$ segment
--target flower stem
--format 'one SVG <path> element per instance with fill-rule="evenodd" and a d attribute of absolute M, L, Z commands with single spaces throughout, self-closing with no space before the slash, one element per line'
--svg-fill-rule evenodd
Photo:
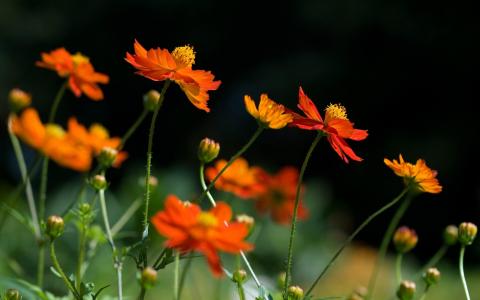
<path fill-rule="evenodd" d="M 146 240 L 148 236 L 148 227 L 149 223 L 148 219 L 149 215 L 150 188 L 151 167 L 152 155 L 153 140 L 155 128 L 156 121 L 159 111 L 162 106 L 164 100 L 165 94 L 170 84 L 170 80 L 166 80 L 163 86 L 157 106 L 154 111 L 152 117 L 149 130 L 148 142 L 147 151 L 147 160 L 145 182 L 145 191 L 144 206 L 145 206 L 143 222 L 143 232 L 142 236 L 143 246 L 142 255 L 144 267 L 147 267 L 147 257 Z"/>
<path fill-rule="evenodd" d="M 428 268 L 433 267 L 443 258 L 447 251 L 449 247 L 449 246 L 444 244 L 435 254 L 420 270 L 419 272 L 414 275 L 414 278 L 418 278 L 422 276 L 423 274 Z"/>
<path fill-rule="evenodd" d="M 348 237 L 342 245 L 333 256 L 311 286 L 306 293 L 305 296 L 306 297 L 310 295 L 315 287 L 326 272 L 333 264 L 342 252 L 365 227 L 374 219 L 388 209 L 396 204 L 401 200 L 408 190 L 406 187 L 398 196 L 384 206 L 379 209 L 372 214 Z"/>
<path fill-rule="evenodd" d="M 180 253 L 178 250 L 176 254 L 175 253 L 174 268 L 174 300 L 179 300 L 179 286 L 180 260 Z"/>
<path fill-rule="evenodd" d="M 48 123 L 53 123 L 55 119 L 58 108 L 60 103 L 62 99 L 66 89 L 68 85 L 68 81 L 66 81 L 66 82 L 62 84 L 55 97 L 49 114 Z"/>
<path fill-rule="evenodd" d="M 82 279 L 82 271 L 83 263 L 85 255 L 85 251 L 86 237 L 87 229 L 85 225 L 86 224 L 80 224 L 79 245 L 79 253 L 77 262 L 76 279 L 76 289 L 80 291 Z"/>
<path fill-rule="evenodd" d="M 204 173 L 204 164 L 202 163 L 200 167 L 200 180 L 202 188 L 206 194 L 210 201 L 213 207 L 216 207 L 216 202 L 210 192 L 209 192 L 205 182 Z M 240 255 L 256 284 L 258 288 L 262 290 L 263 286 L 256 275 L 248 260 L 243 251 L 240 251 Z"/>
<path fill-rule="evenodd" d="M 191 266 L 193 259 L 192 257 L 188 257 L 183 269 L 182 272 L 180 279 L 178 295 L 179 299 L 181 299 L 181 296 L 186 279 L 187 276 L 186 276 Z"/>
<path fill-rule="evenodd" d="M 67 287 L 72 293 L 74 295 L 75 299 L 81 300 L 82 299 L 75 288 L 72 284 L 71 282 L 65 274 L 59 263 L 55 253 L 54 241 L 50 241 L 50 256 L 55 269 L 59 274 Z"/>
<path fill-rule="evenodd" d="M 393 235 L 394 231 L 398 225 L 400 220 L 403 216 L 410 204 L 413 196 L 409 193 L 400 206 L 397 210 L 391 221 L 385 233 L 381 243 L 377 260 L 371 277 L 369 282 L 368 289 L 368 293 L 365 300 L 369 300 L 373 298 L 376 282 L 380 268 L 384 261 L 389 243 Z"/>
<path fill-rule="evenodd" d="M 145 108 L 137 119 L 127 131 L 123 136 L 120 144 L 118 148 L 118 150 L 121 150 L 123 148 L 127 141 L 140 125 L 145 118 L 148 114 L 149 111 L 146 109 Z"/>
<path fill-rule="evenodd" d="M 239 296 L 239 300 L 246 300 L 245 294 L 243 286 L 243 284 L 238 282 L 237 284 L 236 282 L 238 294 Z"/>
<path fill-rule="evenodd" d="M 117 271 L 118 293 L 118 300 L 122 300 L 123 295 L 122 288 L 122 263 L 121 259 L 119 259 L 116 247 L 115 246 L 110 226 L 107 209 L 105 201 L 104 189 L 100 189 L 98 193 L 99 193 L 99 197 L 102 214 L 103 219 L 106 233 L 107 234 L 107 238 L 112 249 L 112 254 L 114 262 L 114 267 Z"/>
<path fill-rule="evenodd" d="M 396 276 L 397 284 L 399 285 L 402 280 L 402 262 L 403 254 L 401 253 L 397 253 L 396 260 Z"/>
<path fill-rule="evenodd" d="M 430 287 L 431 286 L 427 284 L 424 291 L 422 295 L 419 299 L 420 300 L 425 300 L 429 289 Z"/>
<path fill-rule="evenodd" d="M 323 132 L 319 131 L 307 152 L 302 165 L 299 176 L 296 189 L 296 193 L 294 207 L 292 221 L 290 234 L 290 238 L 288 247 L 287 266 L 285 278 L 285 285 L 283 294 L 283 298 L 286 300 L 288 299 L 288 289 L 290 284 L 292 263 L 293 255 L 293 247 L 294 239 L 296 231 L 297 215 L 298 208 L 300 201 L 300 197 L 303 178 L 305 172 L 309 161 L 315 148 L 320 140 L 323 136 Z"/>
<path fill-rule="evenodd" d="M 465 246 L 462 245 L 460 250 L 459 263 L 459 267 L 460 275 L 465 293 L 466 295 L 466 299 L 469 300 L 470 300 L 470 297 L 464 272 L 463 262 L 464 260 Z"/>
<path fill-rule="evenodd" d="M 204 198 L 214 185 L 215 183 L 220 177 L 230 166 L 234 161 L 249 149 L 249 148 L 259 136 L 263 131 L 266 128 L 262 126 L 259 126 L 255 132 L 246 144 L 234 155 L 233 155 L 227 163 L 218 173 L 204 190 L 203 192 L 198 199 L 197 202 L 202 202 L 200 201 Z"/>

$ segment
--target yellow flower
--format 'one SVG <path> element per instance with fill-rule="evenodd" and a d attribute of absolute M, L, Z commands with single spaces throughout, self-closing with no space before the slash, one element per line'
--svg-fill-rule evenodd
<path fill-rule="evenodd" d="M 415 165 L 411 163 L 405 162 L 401 154 L 399 156 L 399 161 L 395 160 L 391 161 L 385 158 L 384 163 L 391 169 L 392 169 L 397 176 L 403 177 L 406 184 L 414 183 L 419 191 L 424 192 L 436 194 L 442 192 L 442 187 L 436 177 L 437 171 L 433 170 L 428 167 L 423 159 L 418 159 Z"/>
<path fill-rule="evenodd" d="M 273 129 L 280 129 L 284 127 L 293 120 L 293 116 L 285 111 L 284 106 L 277 103 L 269 98 L 267 94 L 261 94 L 260 101 L 259 105 L 257 110 L 256 105 L 253 99 L 249 96 L 245 94 L 244 100 L 246 108 L 249 114 L 259 121 L 259 123 L 266 127 Z"/>

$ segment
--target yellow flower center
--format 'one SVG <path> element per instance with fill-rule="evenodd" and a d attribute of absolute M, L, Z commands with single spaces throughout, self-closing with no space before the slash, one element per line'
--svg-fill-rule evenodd
<path fill-rule="evenodd" d="M 172 53 L 172 56 L 179 62 L 184 65 L 188 67 L 192 67 L 193 64 L 195 64 L 195 56 L 196 54 L 193 48 L 189 45 L 187 45 L 180 47 L 176 47 Z"/>
<path fill-rule="evenodd" d="M 107 129 L 103 126 L 97 123 L 95 123 L 91 125 L 89 129 L 90 133 L 95 136 L 102 139 L 108 139 L 109 137 L 109 133 Z"/>
<path fill-rule="evenodd" d="M 329 104 L 325 110 L 327 115 L 331 116 L 330 117 L 330 119 L 339 119 L 348 120 L 347 115 L 346 108 L 343 106 L 339 104 Z"/>
<path fill-rule="evenodd" d="M 217 218 L 212 214 L 207 212 L 201 212 L 197 218 L 197 223 L 205 227 L 213 227 L 217 226 L 218 222 Z"/>
<path fill-rule="evenodd" d="M 86 56 L 85 56 L 79 52 L 76 53 L 76 54 L 72 56 L 73 61 L 76 66 L 77 66 L 84 63 L 89 63 L 89 58 Z"/>
<path fill-rule="evenodd" d="M 60 126 L 56 124 L 47 124 L 45 127 L 47 135 L 51 137 L 60 138 L 61 138 L 66 134 L 63 128 Z"/>

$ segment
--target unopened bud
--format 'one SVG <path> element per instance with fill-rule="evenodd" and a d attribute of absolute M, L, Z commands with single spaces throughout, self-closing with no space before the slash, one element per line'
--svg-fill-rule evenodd
<path fill-rule="evenodd" d="M 156 282 L 157 278 L 157 271 L 154 269 L 150 267 L 147 267 L 142 271 L 140 279 L 140 283 L 143 288 L 148 289 L 154 286 Z"/>
<path fill-rule="evenodd" d="M 283 272 L 279 274 L 277 278 L 277 284 L 279 288 L 280 289 L 284 289 L 286 282 L 285 284 L 286 280 L 286 274 L 287 273 Z"/>
<path fill-rule="evenodd" d="M 474 223 L 464 222 L 459 225 L 458 230 L 458 240 L 462 246 L 472 245 L 477 233 L 477 227 Z"/>
<path fill-rule="evenodd" d="M 416 286 L 414 282 L 406 280 L 405 280 L 403 281 L 402 281 L 397 291 L 397 295 L 398 299 L 403 300 L 412 300 L 416 291 Z"/>
<path fill-rule="evenodd" d="M 454 225 L 450 225 L 446 227 L 444 233 L 444 242 L 445 244 L 450 246 L 456 244 L 458 240 L 458 227 Z"/>
<path fill-rule="evenodd" d="M 393 242 L 397 251 L 400 253 L 405 253 L 409 251 L 415 247 L 418 241 L 418 237 L 415 231 L 405 226 L 401 226 L 403 227 L 398 228 L 395 233 L 393 238 Z"/>
<path fill-rule="evenodd" d="M 236 221 L 239 223 L 245 224 L 249 232 L 254 228 L 255 223 L 255 219 L 252 217 L 248 215 L 244 214 L 241 214 L 236 216 Z"/>
<path fill-rule="evenodd" d="M 12 111 L 16 112 L 30 105 L 31 103 L 31 95 L 20 89 L 16 88 L 13 88 L 9 93 L 8 98 L 11 108 Z"/>
<path fill-rule="evenodd" d="M 220 146 L 219 143 L 215 142 L 215 141 L 208 138 L 205 138 L 201 140 L 201 141 L 198 148 L 198 156 L 199 160 L 203 163 L 208 163 L 214 160 L 218 155 L 220 150 Z"/>
<path fill-rule="evenodd" d="M 89 214 L 91 211 L 91 205 L 87 203 L 84 202 L 84 203 L 79 204 L 79 208 L 78 208 L 81 214 Z"/>
<path fill-rule="evenodd" d="M 425 273 L 423 276 L 423 278 L 428 287 L 429 286 L 437 284 L 440 280 L 441 275 L 440 271 L 436 268 L 429 268 Z"/>
<path fill-rule="evenodd" d="M 47 219 L 46 226 L 46 232 L 47 236 L 49 236 L 52 241 L 62 235 L 62 234 L 64 230 L 64 220 L 60 216 L 52 215 Z"/>
<path fill-rule="evenodd" d="M 106 180 L 105 177 L 105 176 L 98 174 L 91 178 L 90 183 L 95 190 L 102 190 L 106 189 L 107 185 L 108 185 Z"/>
<path fill-rule="evenodd" d="M 288 295 L 289 299 L 296 300 L 300 300 L 303 298 L 304 292 L 302 288 L 298 286 L 290 286 L 288 289 Z"/>
<path fill-rule="evenodd" d="M 241 269 L 239 270 L 238 270 L 233 273 L 232 280 L 237 283 L 242 284 L 245 280 L 247 277 L 247 272 L 245 270 Z"/>
<path fill-rule="evenodd" d="M 17 289 L 8 289 L 5 294 L 5 300 L 21 300 L 22 298 L 21 294 L 20 293 Z"/>
<path fill-rule="evenodd" d="M 144 100 L 144 106 L 146 109 L 150 111 L 154 111 L 158 104 L 160 100 L 160 96 L 161 96 L 159 92 L 155 90 L 151 90 L 145 94 L 143 98 Z"/>
<path fill-rule="evenodd" d="M 117 158 L 118 154 L 118 150 L 114 148 L 110 147 L 105 147 L 103 148 L 102 148 L 97 158 L 98 162 L 103 166 L 107 168 L 111 167 L 115 162 Z"/>

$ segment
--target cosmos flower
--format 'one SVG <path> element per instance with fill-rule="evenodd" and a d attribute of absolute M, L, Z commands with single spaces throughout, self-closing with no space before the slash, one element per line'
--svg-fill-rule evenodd
<path fill-rule="evenodd" d="M 321 130 L 327 137 L 327 139 L 332 147 L 339 156 L 348 164 L 348 158 L 357 161 L 361 161 L 362 159 L 356 155 L 344 139 L 349 139 L 359 141 L 366 139 L 368 135 L 367 130 L 360 130 L 353 127 L 354 124 L 348 119 L 345 107 L 338 104 L 330 104 L 325 110 L 325 119 L 323 119 L 312 100 L 304 93 L 302 88 L 300 86 L 299 93 L 299 102 L 297 106 L 305 115 L 305 117 L 290 111 L 293 116 L 293 121 L 290 125 L 307 130 Z"/>
<path fill-rule="evenodd" d="M 284 106 L 277 103 L 269 98 L 267 94 L 261 94 L 260 98 L 260 102 L 257 109 L 256 105 L 253 99 L 249 96 L 245 94 L 244 101 L 247 110 L 249 114 L 255 118 L 263 126 L 273 129 L 280 129 L 284 127 L 292 121 L 292 115 L 286 112 Z"/>
<path fill-rule="evenodd" d="M 248 229 L 245 224 L 237 222 L 230 222 L 232 215 L 231 208 L 226 204 L 218 201 L 217 206 L 207 211 L 202 211 L 198 205 L 187 202 L 183 202 L 174 195 L 170 195 L 166 198 L 164 210 L 159 212 L 152 217 L 151 221 L 158 233 L 167 238 L 166 247 L 177 249 L 183 253 L 194 251 L 198 251 L 204 254 L 213 273 L 217 277 L 223 274 L 220 258 L 218 252 L 220 251 L 238 255 L 241 251 L 251 250 L 254 246 L 244 241 L 248 233 Z"/>
<path fill-rule="evenodd" d="M 154 81 L 158 81 L 171 80 L 178 84 L 192 104 L 198 108 L 207 112 L 211 111 L 207 105 L 209 98 L 208 91 L 217 90 L 222 81 L 214 81 L 214 76 L 210 71 L 198 70 L 193 70 L 192 67 L 195 62 L 195 58 L 196 54 L 192 47 L 187 45 L 175 48 L 171 53 L 166 49 L 159 48 L 146 50 L 136 39 L 134 45 L 134 54 L 126 53 L 125 60 L 138 70 L 136 73 Z"/>
<path fill-rule="evenodd" d="M 436 194 L 442 192 L 442 187 L 436 177 L 437 175 L 437 171 L 433 170 L 428 167 L 423 159 L 418 159 L 416 163 L 412 164 L 408 162 L 405 162 L 401 154 L 400 153 L 398 161 L 394 159 L 391 161 L 386 158 L 384 159 L 384 163 L 391 169 L 392 169 L 397 176 L 403 177 L 404 181 L 406 185 L 413 184 L 418 191 Z"/>

